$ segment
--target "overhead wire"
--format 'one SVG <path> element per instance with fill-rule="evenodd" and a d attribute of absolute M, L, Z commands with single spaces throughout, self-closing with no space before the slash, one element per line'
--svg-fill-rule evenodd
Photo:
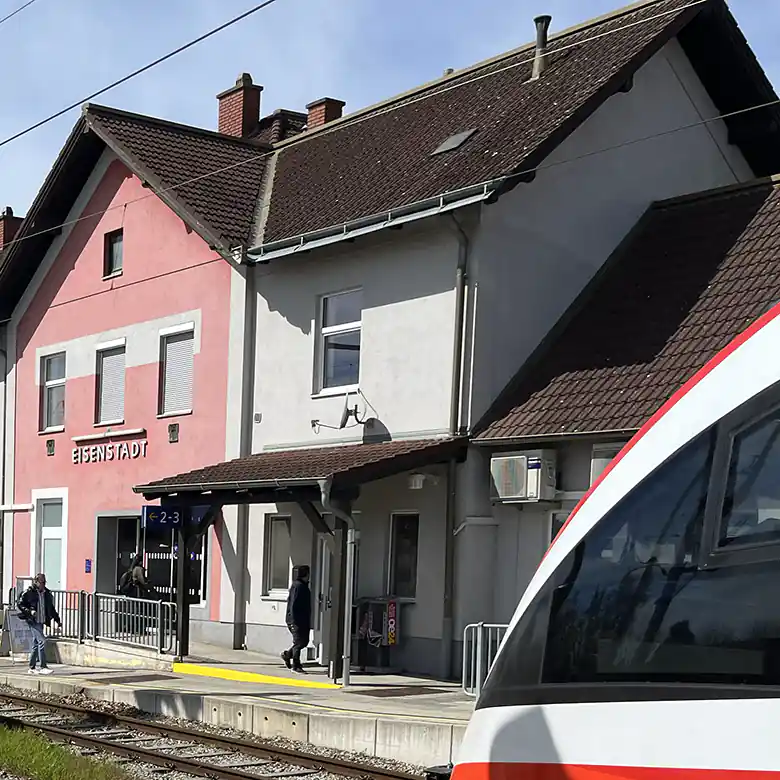
<path fill-rule="evenodd" d="M 276 0 L 264 0 L 264 1 L 190 41 L 102 88 L 93 92 L 30 126 L 0 141 L 0 148 L 20 138 L 89 101 L 117 87 L 146 72 L 224 30 L 232 26 L 278 1 Z M 35 1 L 29 0 L 28 5 Z"/>
<path fill-rule="evenodd" d="M 559 160 L 540 164 L 470 185 L 469 188 L 506 183 L 527 177 L 540 171 L 569 164 L 609 152 L 731 118 L 751 112 L 780 105 L 780 98 L 696 121 L 681 126 L 657 132 Z M 14 239 L 4 245 L 4 249 L 16 244 L 102 215 L 119 208 L 123 208 L 141 201 L 177 190 L 203 180 L 241 167 L 278 153 L 279 149 L 272 149 L 185 180 L 169 186 L 155 189 L 145 194 L 111 206 Z M 673 11 L 667 11 L 650 18 L 631 23 L 620 28 L 579 41 L 566 47 L 570 48 L 584 44 L 673 13 L 708 2 L 710 0 L 694 0 L 696 1 Z M 357 116 L 352 123 L 337 122 L 332 128 L 325 127 L 323 131 L 311 136 L 304 136 L 296 143 L 302 143 L 355 124 L 377 117 L 376 111 Z M 488 74 L 481 74 L 468 81 L 449 85 L 442 90 L 421 95 L 419 99 L 428 99 L 451 89 L 460 87 L 494 74 L 498 71 L 492 71 Z M 532 58 L 507 65 L 502 71 L 533 62 Z M 409 101 L 388 106 L 387 111 L 397 110 L 410 105 Z M 548 52 L 552 54 L 561 51 L 562 47 Z M 268 0 L 263 5 L 267 5 L 276 0 Z M 252 10 L 260 10 L 258 5 Z M 269 208 L 264 205 L 260 208 Z"/>
<path fill-rule="evenodd" d="M 29 0 L 21 6 L 17 8 L 13 11 L 0 19 L 0 26 L 6 22 L 15 16 L 19 13 L 35 3 L 37 0 Z"/>

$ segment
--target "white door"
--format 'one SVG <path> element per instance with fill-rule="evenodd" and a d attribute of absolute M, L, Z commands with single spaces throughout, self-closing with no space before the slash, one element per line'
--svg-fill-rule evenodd
<path fill-rule="evenodd" d="M 47 587 L 51 590 L 62 590 L 64 586 L 64 557 L 62 505 L 61 501 L 43 501 L 38 504 L 37 521 L 38 542 L 36 552 L 36 573 L 41 572 L 45 574 L 47 579 Z"/>
<path fill-rule="evenodd" d="M 318 534 L 317 548 L 314 617 L 314 626 L 313 639 L 317 654 L 317 662 L 326 667 L 330 661 L 327 650 L 331 616 L 332 602 L 332 589 L 330 583 L 330 573 L 331 553 L 325 535 Z"/>

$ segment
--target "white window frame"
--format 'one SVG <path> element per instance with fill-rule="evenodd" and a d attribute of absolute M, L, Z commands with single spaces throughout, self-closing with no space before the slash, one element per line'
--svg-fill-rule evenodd
<path fill-rule="evenodd" d="M 389 533 L 387 549 L 387 567 L 385 587 L 387 595 L 397 596 L 400 601 L 414 603 L 417 598 L 417 586 L 419 578 L 420 554 L 420 534 L 422 522 L 422 513 L 418 510 L 406 509 L 408 510 L 401 510 L 391 511 L 389 521 Z M 393 576 L 394 536 L 395 517 L 410 516 L 410 515 L 418 517 L 418 526 L 417 549 L 418 554 L 415 572 L 415 597 L 402 596 L 398 596 L 391 591 Z"/>
<path fill-rule="evenodd" d="M 317 364 L 315 388 L 315 395 L 323 396 L 330 395 L 341 395 L 356 391 L 360 385 L 360 375 L 362 364 L 360 357 L 358 363 L 358 383 L 328 387 L 325 386 L 325 363 L 326 357 L 325 342 L 327 337 L 342 334 L 356 332 L 360 333 L 361 339 L 361 355 L 363 346 L 362 339 L 362 306 L 360 320 L 333 326 L 324 326 L 324 320 L 327 300 L 350 294 L 363 292 L 363 288 L 359 286 L 323 295 L 320 298 L 318 311 L 316 360 Z"/>
<path fill-rule="evenodd" d="M 194 405 L 194 376 L 195 340 L 195 322 L 189 322 L 159 330 L 159 344 L 160 354 L 158 383 L 159 383 L 157 417 L 164 418 L 192 414 Z M 190 333 L 192 341 L 192 350 L 193 370 L 190 405 L 188 409 L 165 411 L 165 386 L 166 354 L 167 340 L 172 337 Z"/>
<path fill-rule="evenodd" d="M 589 472 L 590 486 L 592 486 L 604 471 L 624 447 L 626 443 L 621 443 L 611 442 L 613 443 L 593 444 L 591 451 L 591 460 Z M 603 460 L 608 458 L 609 462 L 598 474 L 594 475 L 594 462 L 598 460 Z"/>
<path fill-rule="evenodd" d="M 113 341 L 98 343 L 95 348 L 95 411 L 94 416 L 95 420 L 94 425 L 100 427 L 110 425 L 124 424 L 125 418 L 127 359 L 126 339 L 124 337 Z M 120 349 L 124 350 L 125 357 L 125 368 L 123 378 L 124 385 L 123 396 L 123 413 L 121 418 L 108 420 L 104 420 L 100 419 L 101 405 L 102 381 L 102 362 L 104 353 Z"/>
<path fill-rule="evenodd" d="M 62 350 L 41 356 L 40 361 L 40 382 L 41 390 L 39 431 L 44 432 L 61 432 L 65 430 L 65 410 L 63 410 L 63 424 L 54 426 L 48 425 L 49 408 L 48 393 L 49 388 L 61 386 L 65 387 L 67 380 L 67 355 L 66 351 Z M 46 373 L 47 362 L 59 356 L 62 355 L 65 361 L 65 374 L 62 379 L 54 380 L 46 380 Z"/>
<path fill-rule="evenodd" d="M 48 538 L 62 538 L 62 555 L 60 576 L 63 590 L 67 588 L 68 550 L 68 487 L 31 490 L 31 501 L 34 510 L 30 513 L 31 524 L 30 543 L 30 571 L 32 577 L 41 571 L 43 549 L 42 548 L 42 505 L 60 503 L 62 507 L 62 523 L 59 535 L 53 535 Z M 51 573 L 43 572 L 49 579 Z"/>
<path fill-rule="evenodd" d="M 280 513 L 265 514 L 263 570 L 263 595 L 286 600 L 293 580 L 292 543 L 292 516 Z M 288 562 L 288 581 L 287 588 L 283 589 L 271 587 L 272 559 L 272 523 L 286 521 L 290 540 L 290 554 Z"/>

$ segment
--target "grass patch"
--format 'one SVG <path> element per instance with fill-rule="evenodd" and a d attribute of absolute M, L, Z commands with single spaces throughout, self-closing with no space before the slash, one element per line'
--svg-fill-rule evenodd
<path fill-rule="evenodd" d="M 41 735 L 33 732 L 18 730 L 11 730 L 0 727 L 0 770 L 32 780 L 112 780 L 130 780 L 130 776 L 120 768 L 107 763 L 77 755 L 66 748 L 51 742 Z"/>

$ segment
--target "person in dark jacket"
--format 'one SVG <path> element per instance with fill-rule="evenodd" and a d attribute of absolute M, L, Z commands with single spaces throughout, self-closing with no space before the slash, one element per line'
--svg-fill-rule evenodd
<path fill-rule="evenodd" d="M 61 627 L 61 620 L 56 610 L 52 594 L 46 587 L 46 578 L 44 574 L 40 573 L 35 576 L 32 584 L 19 598 L 17 605 L 21 618 L 29 624 L 32 632 L 33 645 L 29 661 L 29 674 L 50 674 L 51 670 L 47 667 L 46 656 L 46 639 L 44 633 L 44 626 L 49 627 L 53 621 Z"/>
<path fill-rule="evenodd" d="M 301 662 L 301 651 L 308 646 L 311 627 L 311 595 L 308 582 L 309 582 L 310 570 L 308 566 L 302 565 L 298 569 L 296 578 L 290 588 L 287 602 L 286 623 L 291 634 L 293 642 L 292 646 L 281 654 L 287 668 L 300 673 L 304 672 Z"/>

